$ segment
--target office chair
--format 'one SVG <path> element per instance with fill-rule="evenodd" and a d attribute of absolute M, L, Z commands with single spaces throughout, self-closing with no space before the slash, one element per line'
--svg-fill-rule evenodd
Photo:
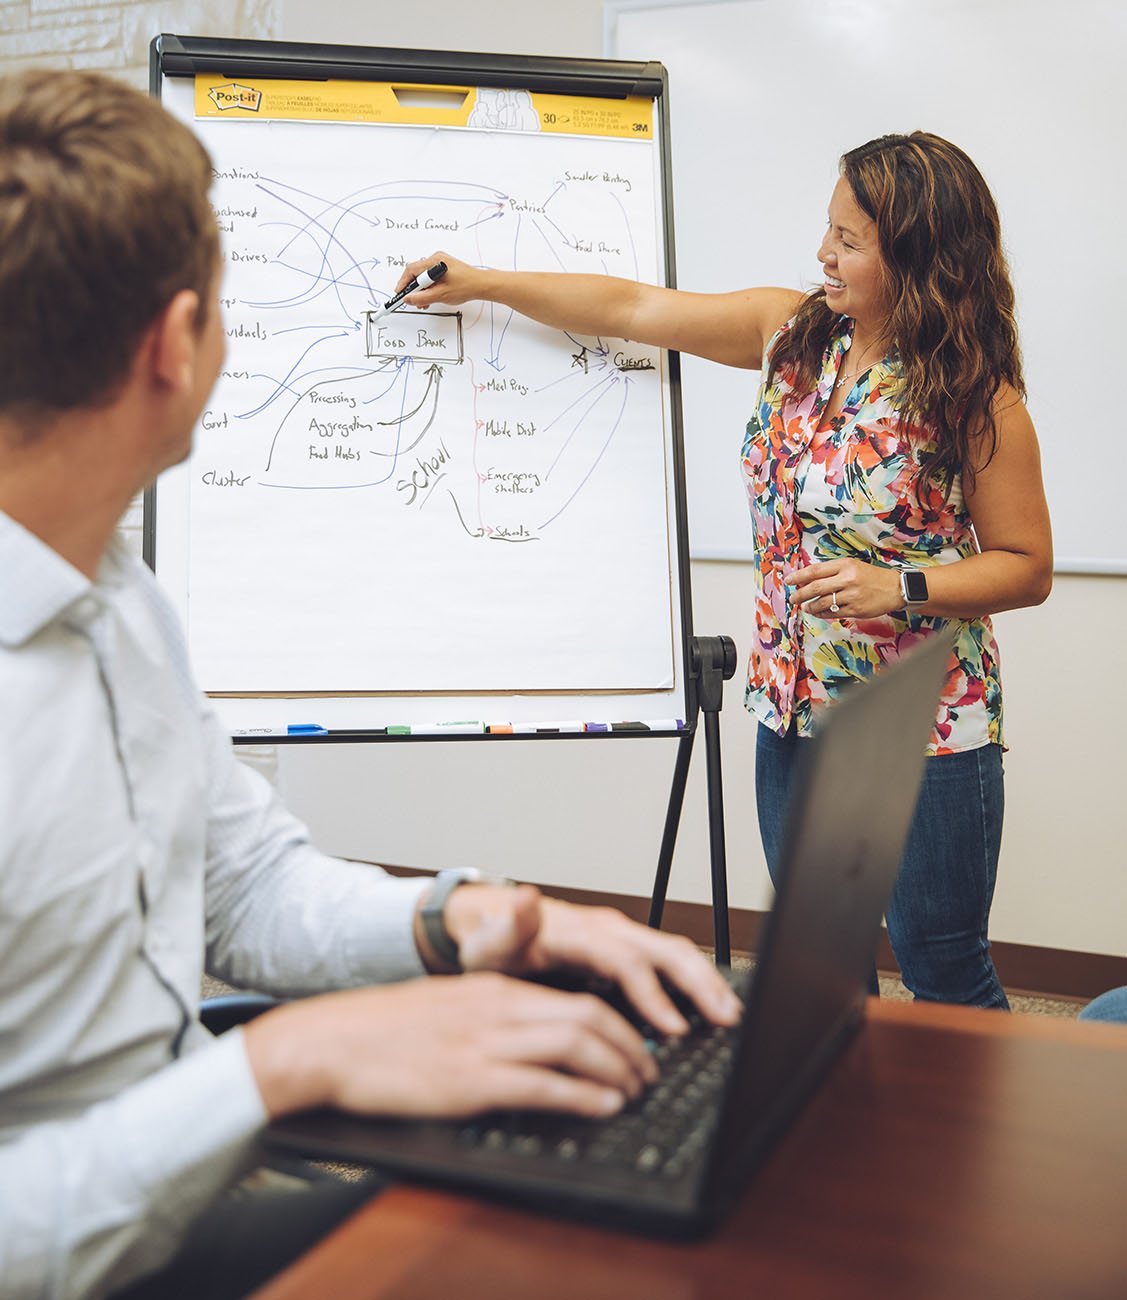
<path fill-rule="evenodd" d="M 280 1000 L 263 994 L 244 992 L 219 995 L 205 999 L 200 1003 L 199 1018 L 204 1027 L 217 1036 L 238 1025 L 246 1023 L 260 1014 L 280 1004 Z"/>

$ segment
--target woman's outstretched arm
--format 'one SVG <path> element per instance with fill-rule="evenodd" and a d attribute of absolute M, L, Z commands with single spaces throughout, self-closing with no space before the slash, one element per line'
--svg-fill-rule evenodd
<path fill-rule="evenodd" d="M 440 259 L 447 264 L 447 274 L 431 287 L 411 294 L 405 300 L 410 306 L 458 305 L 475 300 L 496 302 L 550 327 L 586 335 L 606 335 L 684 352 L 731 366 L 758 370 L 769 338 L 797 309 L 803 295 L 795 290 L 772 288 L 746 289 L 728 293 L 691 293 L 605 275 L 510 271 L 471 266 L 439 250 L 406 266 L 396 290 Z"/>

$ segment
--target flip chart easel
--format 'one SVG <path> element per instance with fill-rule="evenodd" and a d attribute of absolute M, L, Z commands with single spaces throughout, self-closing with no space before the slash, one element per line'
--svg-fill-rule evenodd
<path fill-rule="evenodd" d="M 661 64 L 290 44 L 161 35 L 151 43 L 151 91 L 198 133 L 214 159 L 213 203 L 221 229 L 226 360 L 186 463 L 164 475 L 146 499 L 145 554 L 185 622 L 196 673 L 237 740 L 295 743 L 397 739 L 680 735 L 686 765 L 696 721 L 699 648 L 691 637 L 678 357 L 633 342 L 550 331 L 493 304 L 379 314 L 406 264 L 439 248 L 470 263 L 529 270 L 582 271 L 674 284 L 667 82 Z"/>

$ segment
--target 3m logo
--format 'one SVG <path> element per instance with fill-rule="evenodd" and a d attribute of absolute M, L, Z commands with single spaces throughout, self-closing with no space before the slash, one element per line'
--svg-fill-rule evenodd
<path fill-rule="evenodd" d="M 220 111 L 224 111 L 235 108 L 240 108 L 255 112 L 259 110 L 262 98 L 262 91 L 248 86 L 231 83 L 226 85 L 213 87 L 209 92 L 209 97 Z"/>

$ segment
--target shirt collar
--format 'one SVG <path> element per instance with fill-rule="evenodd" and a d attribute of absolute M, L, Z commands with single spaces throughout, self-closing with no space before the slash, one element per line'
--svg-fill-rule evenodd
<path fill-rule="evenodd" d="M 71 606 L 94 592 L 95 585 L 44 542 L 0 510 L 0 645 L 14 649 L 28 641 Z M 99 570 L 98 581 L 112 581 L 118 560 L 116 540 L 111 546 Z"/>

